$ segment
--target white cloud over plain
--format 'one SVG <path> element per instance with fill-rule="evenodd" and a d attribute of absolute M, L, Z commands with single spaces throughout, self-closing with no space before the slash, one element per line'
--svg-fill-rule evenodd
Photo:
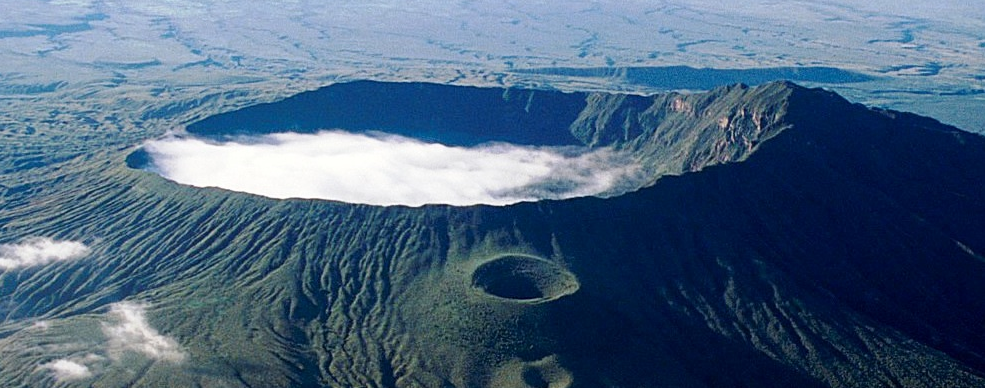
<path fill-rule="evenodd" d="M 557 199 L 595 195 L 639 178 L 639 168 L 624 155 L 605 149 L 577 153 L 571 149 L 520 146 L 500 143 L 469 147 L 455 147 L 419 141 L 394 135 L 356 134 L 338 131 L 325 131 L 315 134 L 281 133 L 222 143 L 207 142 L 199 139 L 170 137 L 148 143 L 145 147 L 151 157 L 154 170 L 170 180 L 198 187 L 217 187 L 275 198 L 315 198 L 376 205 L 402 205 L 447 204 L 460 206 L 478 204 L 502 205 L 540 199 Z"/>
<path fill-rule="evenodd" d="M 18 244 L 0 244 L 0 269 L 16 269 L 49 264 L 55 262 L 78 259 L 87 255 L 90 251 L 89 247 L 82 243 L 73 241 L 62 241 L 41 237 L 27 238 Z"/>
<path fill-rule="evenodd" d="M 146 305 L 132 302 L 120 302 L 111 305 L 110 315 L 117 321 L 113 324 L 103 324 L 103 331 L 108 340 L 107 349 L 111 358 L 118 359 L 125 351 L 133 351 L 144 355 L 152 359 L 179 363 L 184 360 L 185 354 L 180 348 L 179 344 L 173 339 L 163 335 L 148 324 L 146 317 Z"/>
<path fill-rule="evenodd" d="M 88 378 L 92 376 L 92 372 L 86 365 L 67 359 L 59 359 L 54 361 L 41 365 L 42 369 L 50 370 L 55 379 L 61 382 Z"/>

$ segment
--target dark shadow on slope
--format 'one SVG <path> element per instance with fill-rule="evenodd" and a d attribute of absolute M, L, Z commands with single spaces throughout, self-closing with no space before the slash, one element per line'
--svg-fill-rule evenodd
<path fill-rule="evenodd" d="M 815 350 L 833 363 L 809 365 L 815 369 L 842 363 L 859 371 L 863 361 L 880 368 L 844 378 L 875 379 L 882 373 L 900 379 L 912 378 L 929 386 L 944 385 L 937 377 L 964 374 L 949 384 L 969 386 L 970 375 L 981 376 L 985 368 L 985 337 L 978 329 L 985 307 L 980 297 L 985 291 L 981 279 L 985 266 L 978 253 L 985 250 L 985 239 L 979 231 L 985 229 L 985 169 L 985 138 L 912 114 L 868 109 L 821 90 L 794 89 L 787 119 L 794 126 L 773 138 L 742 163 L 713 166 L 696 173 L 662 179 L 652 187 L 607 200 L 581 199 L 560 203 L 551 214 L 558 214 L 557 225 L 582 224 L 586 234 L 559 243 L 582 257 L 620 257 L 618 262 L 571 263 L 587 294 L 597 282 L 627 296 L 652 295 L 654 300 L 636 305 L 627 301 L 625 310 L 613 314 L 646 320 L 646 303 L 659 307 L 670 301 L 683 310 L 702 311 L 682 320 L 680 329 L 705 320 L 725 333 L 763 332 L 758 338 L 766 338 L 767 327 L 781 327 L 781 331 L 812 333 L 802 341 L 823 343 L 839 337 L 837 331 L 875 336 L 905 336 L 907 342 L 877 353 L 860 346 L 873 360 L 839 361 L 840 353 L 808 345 L 788 354 L 799 356 Z M 944 353 L 962 367 L 939 362 L 913 371 L 901 365 L 918 357 L 910 352 L 916 345 Z M 848 316 L 861 316 L 872 328 L 855 332 Z M 793 307 L 794 313 L 774 314 L 775 326 L 767 325 L 766 312 Z M 798 349 L 798 343 L 780 340 L 764 347 Z M 805 330 L 815 318 L 837 323 Z M 712 351 L 708 366 L 722 362 L 722 351 Z M 756 317 L 752 325 L 741 327 L 743 317 Z M 639 335 L 673 339 L 669 334 L 643 333 Z M 684 295 L 684 301 L 666 297 L 663 293 Z M 599 268 L 607 269 L 618 276 L 604 274 Z M 689 350 L 687 342 L 676 345 Z"/>
<path fill-rule="evenodd" d="M 125 160 L 126 164 L 129 168 L 142 170 L 152 167 L 152 159 L 149 153 L 143 148 L 139 148 L 133 152 L 128 155 Z"/>

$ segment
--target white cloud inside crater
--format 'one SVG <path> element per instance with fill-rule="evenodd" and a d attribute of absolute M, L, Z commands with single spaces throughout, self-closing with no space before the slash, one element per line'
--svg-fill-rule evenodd
<path fill-rule="evenodd" d="M 478 204 L 504 205 L 523 201 L 570 198 L 600 194 L 640 178 L 639 168 L 628 156 L 608 149 L 588 151 L 553 147 L 535 147 L 498 143 L 469 147 L 456 147 L 424 142 L 393 135 L 359 134 L 337 131 L 325 131 L 315 134 L 282 133 L 222 143 L 207 142 L 199 139 L 170 137 L 148 143 L 145 147 L 152 159 L 153 169 L 168 179 L 198 187 L 217 187 L 275 198 L 315 198 L 376 205 L 402 205 L 447 204 L 460 206 Z"/>
<path fill-rule="evenodd" d="M 0 268 L 9 270 L 44 265 L 56 262 L 73 260 L 81 258 L 89 254 L 90 248 L 81 242 L 69 241 L 63 241 L 40 237 L 26 239 L 16 244 L 0 244 Z"/>

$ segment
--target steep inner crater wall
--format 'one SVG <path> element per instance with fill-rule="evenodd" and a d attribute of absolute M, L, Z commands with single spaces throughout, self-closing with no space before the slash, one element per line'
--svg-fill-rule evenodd
<path fill-rule="evenodd" d="M 312 198 L 379 205 L 472 204 L 506 205 L 518 202 L 591 196 L 610 197 L 648 186 L 662 176 L 700 170 L 708 165 L 744 160 L 762 142 L 784 127 L 785 97 L 797 86 L 786 83 L 775 83 L 752 88 L 742 85 L 719 88 L 705 94 L 663 94 L 650 96 L 604 93 L 567 93 L 558 91 L 468 87 L 418 83 L 391 83 L 362 81 L 332 85 L 272 103 L 261 104 L 207 118 L 187 126 L 187 134 L 151 142 L 127 159 L 131 167 L 149 169 L 179 183 L 201 187 L 213 186 L 275 198 Z"/>
<path fill-rule="evenodd" d="M 186 131 L 199 136 L 212 137 L 267 134 L 287 131 L 309 133 L 327 129 L 342 129 L 352 132 L 379 131 L 452 146 L 471 146 L 491 141 L 540 146 L 582 145 L 567 128 L 586 107 L 586 95 L 582 93 L 565 93 L 554 91 L 469 87 L 419 83 L 389 83 L 368 81 L 334 84 L 314 91 L 299 94 L 278 102 L 257 105 L 207 118 L 189 126 Z"/>

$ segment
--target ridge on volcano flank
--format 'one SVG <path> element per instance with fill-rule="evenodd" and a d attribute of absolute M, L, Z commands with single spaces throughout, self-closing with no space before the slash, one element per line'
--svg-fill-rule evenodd
<path fill-rule="evenodd" d="M 774 124 L 782 115 L 784 106 L 767 104 L 783 99 L 761 97 L 786 95 L 790 88 L 777 84 L 754 88 L 737 85 L 701 95 L 670 94 L 647 96 L 601 93 L 565 93 L 557 91 L 467 87 L 414 83 L 389 83 L 363 81 L 333 85 L 278 101 L 213 116 L 187 126 L 188 136 L 153 141 L 127 159 L 133 167 L 148 168 L 178 182 L 196 186 L 215 186 L 277 198 L 316 198 L 382 205 L 443 203 L 455 205 L 486 204 L 502 205 L 523 201 L 591 196 L 612 197 L 647 186 L 663 175 L 695 171 L 712 164 L 740 160 L 778 129 Z"/>

